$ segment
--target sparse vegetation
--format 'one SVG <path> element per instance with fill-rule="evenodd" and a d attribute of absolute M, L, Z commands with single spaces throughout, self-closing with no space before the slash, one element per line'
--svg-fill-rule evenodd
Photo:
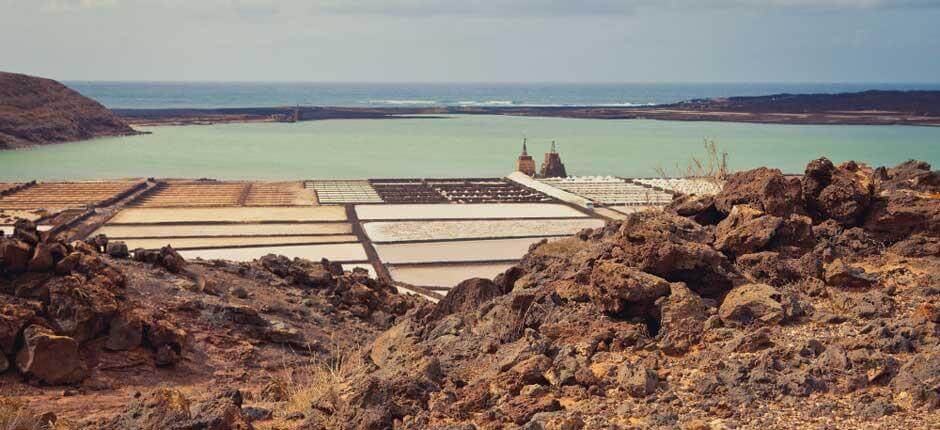
<path fill-rule="evenodd" d="M 339 350 L 326 359 L 317 360 L 307 365 L 287 367 L 283 375 L 276 378 L 276 383 L 281 384 L 286 394 L 286 400 L 278 405 L 274 411 L 276 417 L 287 417 L 298 413 L 311 418 L 322 428 L 330 429 L 340 427 L 335 420 L 334 412 L 340 407 L 342 399 L 342 391 L 353 375 L 363 373 L 366 365 L 360 350 Z"/>
<path fill-rule="evenodd" d="M 16 399 L 4 398 L 0 398 L 0 430 L 61 430 L 70 428 L 64 423 L 58 423 L 54 414 L 48 414 L 36 415 L 31 411 L 26 403 Z"/>
<path fill-rule="evenodd" d="M 664 178 L 676 177 L 708 179 L 717 182 L 724 181 L 730 173 L 727 163 L 728 155 L 727 151 L 720 151 L 717 144 L 714 140 L 704 139 L 705 154 L 700 158 L 699 156 L 691 155 L 685 166 L 681 165 L 680 161 L 676 161 L 675 168 L 675 175 L 670 175 L 668 171 L 660 165 L 655 168 L 658 176 Z"/>

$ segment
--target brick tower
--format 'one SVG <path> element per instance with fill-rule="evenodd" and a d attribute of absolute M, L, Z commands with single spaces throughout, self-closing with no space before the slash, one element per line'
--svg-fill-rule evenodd
<path fill-rule="evenodd" d="M 536 169 L 535 165 L 534 160 L 527 152 L 526 138 L 524 139 L 522 152 L 520 156 L 518 157 L 516 170 L 525 174 L 531 177 L 534 177 L 536 173 Z"/>
<path fill-rule="evenodd" d="M 552 140 L 551 151 L 545 154 L 543 163 L 541 167 L 539 176 L 544 178 L 561 177 L 567 177 L 566 169 L 560 158 L 560 156 L 556 151 L 555 142 Z"/>

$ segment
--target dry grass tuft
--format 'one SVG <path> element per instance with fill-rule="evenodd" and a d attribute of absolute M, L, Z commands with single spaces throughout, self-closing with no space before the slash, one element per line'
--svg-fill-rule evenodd
<path fill-rule="evenodd" d="M 342 402 L 342 392 L 352 378 L 367 371 L 367 365 L 360 350 L 341 350 L 324 360 L 318 360 L 310 364 L 288 368 L 283 375 L 275 379 L 284 387 L 288 399 L 276 407 L 275 416 L 285 417 L 299 412 L 315 421 L 319 427 L 328 429 L 341 427 L 335 415 Z"/>
<path fill-rule="evenodd" d="M 692 178 L 700 178 L 712 180 L 718 182 L 724 181 L 730 173 L 727 165 L 728 155 L 727 151 L 720 151 L 715 141 L 707 139 L 704 139 L 705 154 L 702 158 L 692 155 L 684 168 L 677 160 L 675 168 L 676 173 L 675 177 Z M 659 165 L 656 169 L 657 174 L 663 178 L 667 178 L 671 177 L 665 168 Z"/>
<path fill-rule="evenodd" d="M 35 415 L 28 407 L 26 403 L 16 399 L 4 398 L 0 398 L 0 430 L 66 430 L 70 428 L 68 424 L 64 422 L 56 420 L 55 415 L 49 414 Z"/>

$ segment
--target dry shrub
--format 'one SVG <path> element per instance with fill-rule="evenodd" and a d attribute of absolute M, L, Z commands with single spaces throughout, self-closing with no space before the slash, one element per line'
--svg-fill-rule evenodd
<path fill-rule="evenodd" d="M 334 416 L 342 401 L 342 392 L 352 378 L 363 373 L 368 369 L 360 350 L 340 350 L 328 358 L 317 360 L 309 364 L 292 367 L 278 379 L 283 385 L 287 394 L 287 401 L 278 406 L 277 415 L 285 417 L 298 412 L 314 420 L 323 428 L 337 428 L 339 423 L 334 421 Z"/>
<path fill-rule="evenodd" d="M 49 414 L 35 415 L 28 407 L 26 403 L 16 399 L 4 398 L 0 398 L 0 430 L 64 430 L 70 427 L 64 422 L 57 422 L 54 414 Z"/>
<path fill-rule="evenodd" d="M 675 177 L 690 178 L 700 178 L 712 180 L 718 182 L 724 181 L 730 173 L 727 165 L 728 153 L 725 151 L 720 151 L 715 141 L 707 139 L 704 139 L 705 155 L 700 158 L 692 154 L 689 160 L 683 168 L 677 160 L 675 167 L 676 175 L 670 175 L 664 167 L 660 166 L 656 167 L 656 171 L 659 176 L 663 178 Z"/>

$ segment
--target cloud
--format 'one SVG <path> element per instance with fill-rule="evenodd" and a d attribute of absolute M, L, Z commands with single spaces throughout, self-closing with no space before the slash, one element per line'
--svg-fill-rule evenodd
<path fill-rule="evenodd" d="M 548 16 L 604 16 L 631 15 L 641 11 L 662 10 L 676 11 L 726 9 L 770 10 L 775 9 L 808 10 L 854 10 L 929 8 L 940 8 L 940 0 L 7 0 L 12 3 L 18 1 L 41 5 L 48 11 L 64 11 L 101 8 L 119 5 L 125 7 L 162 7 L 176 10 L 217 11 L 231 11 L 243 16 L 263 17 L 281 14 L 356 15 L 416 16 L 483 16 L 487 17 Z"/>
<path fill-rule="evenodd" d="M 78 9 L 89 9 L 113 6 L 117 4 L 118 0 L 48 0 L 45 6 L 45 10 L 54 11 L 62 11 Z"/>
<path fill-rule="evenodd" d="M 927 8 L 940 7 L 940 0 L 579 0 L 351 0 L 319 0 L 311 2 L 318 13 L 329 14 L 425 15 L 473 15 L 490 16 L 513 15 L 548 16 L 571 15 L 605 15 L 632 14 L 640 10 L 669 9 L 677 10 L 700 9 L 727 9 L 740 8 L 763 9 L 877 9 L 900 8 Z"/>

